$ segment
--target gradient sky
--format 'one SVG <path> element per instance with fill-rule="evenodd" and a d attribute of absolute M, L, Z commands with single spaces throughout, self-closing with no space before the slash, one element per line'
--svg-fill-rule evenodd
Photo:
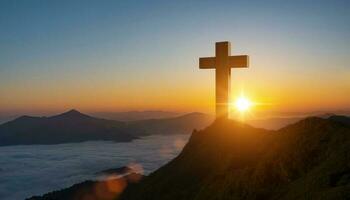
<path fill-rule="evenodd" d="M 0 113 L 13 113 L 54 112 L 74 108 L 87 112 L 101 111 L 152 110 L 157 109 L 186 112 L 191 111 L 213 112 L 214 108 L 214 70 L 198 70 L 198 57 L 215 56 L 215 41 L 231 41 L 233 54 L 250 54 L 250 69 L 232 69 L 232 100 L 242 91 L 254 101 L 260 103 L 255 110 L 296 112 L 305 111 L 350 109 L 350 1 L 260 1 L 81 1 L 43 1 L 38 0 L 16 1 L 1 0 L 0 5 Z"/>

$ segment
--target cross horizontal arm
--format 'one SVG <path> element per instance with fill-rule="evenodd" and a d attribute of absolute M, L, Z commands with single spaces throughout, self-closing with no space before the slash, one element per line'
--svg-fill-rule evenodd
<path fill-rule="evenodd" d="M 202 57 L 204 58 L 200 58 L 199 61 L 199 68 L 202 69 L 210 69 L 215 68 L 215 57 Z"/>
<path fill-rule="evenodd" d="M 240 55 L 236 56 L 229 56 L 229 57 L 228 61 L 229 67 L 234 68 L 244 68 L 249 67 L 249 56 L 245 55 Z"/>

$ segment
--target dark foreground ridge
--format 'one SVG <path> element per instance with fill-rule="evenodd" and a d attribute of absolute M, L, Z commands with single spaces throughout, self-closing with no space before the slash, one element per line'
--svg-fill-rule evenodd
<path fill-rule="evenodd" d="M 350 199 L 350 128 L 349 124 L 350 118 L 342 117 L 332 117 L 328 119 L 308 118 L 275 132 L 258 129 L 230 121 L 217 122 L 201 132 L 194 132 L 189 142 L 179 156 L 163 167 L 153 173 L 138 184 L 127 188 L 120 198 L 122 200 L 154 200 L 158 199 L 167 200 L 180 199 L 184 200 L 233 199 L 336 199 Z"/>
<path fill-rule="evenodd" d="M 236 199 L 321 199 L 329 200 L 350 199 L 350 118 L 337 116 L 326 119 L 311 117 L 276 131 L 269 131 L 262 129 L 258 129 L 232 121 L 217 121 L 202 131 L 194 131 L 188 143 L 178 157 L 148 176 L 138 183 L 128 185 L 122 194 L 114 196 L 108 199 L 129 200 L 205 200 L 213 199 L 217 200 Z M 47 198 L 36 198 L 39 199 L 62 199 L 58 193 Z M 73 199 L 74 193 L 68 196 L 63 199 Z M 96 194 L 92 194 L 93 199 L 100 199 Z"/>

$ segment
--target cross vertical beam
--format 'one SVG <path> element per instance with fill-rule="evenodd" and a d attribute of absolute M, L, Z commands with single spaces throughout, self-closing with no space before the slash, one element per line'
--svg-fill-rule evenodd
<path fill-rule="evenodd" d="M 216 70 L 216 79 L 215 77 L 216 85 L 216 113 L 217 117 L 226 119 L 228 118 L 229 108 L 227 104 L 228 104 L 230 92 L 230 82 L 231 70 L 228 66 L 228 56 L 230 56 L 230 46 L 231 46 L 229 42 L 217 42 L 216 45 L 216 54 L 215 52 L 216 60 L 215 64 Z"/>
<path fill-rule="evenodd" d="M 216 119 L 227 119 L 229 115 L 229 106 L 230 88 L 230 84 L 231 68 L 244 68 L 249 66 L 249 58 L 247 55 L 231 56 L 231 46 L 229 42 L 225 41 L 226 42 L 217 42 L 215 50 L 215 57 L 205 57 L 199 59 L 199 65 L 200 69 L 216 69 Z"/>

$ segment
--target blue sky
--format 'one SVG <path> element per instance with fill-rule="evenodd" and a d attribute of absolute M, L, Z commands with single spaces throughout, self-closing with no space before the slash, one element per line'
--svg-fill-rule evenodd
<path fill-rule="evenodd" d="M 237 72 L 237 89 L 244 87 L 254 92 L 256 96 L 269 96 L 273 102 L 286 98 L 278 97 L 278 89 L 275 85 L 284 85 L 286 91 L 293 91 L 303 86 L 308 87 L 299 94 L 306 95 L 308 90 L 312 91 L 325 89 L 324 93 L 316 91 L 313 95 L 326 98 L 310 109 L 337 109 L 350 107 L 349 98 L 342 94 L 350 89 L 349 77 L 350 33 L 350 1 L 145 1 L 3 1 L 0 5 L 0 112 L 20 112 L 42 110 L 62 110 L 74 107 L 89 111 L 101 110 L 161 109 L 180 110 L 201 110 L 208 111 L 209 101 L 197 107 L 199 99 L 213 96 L 213 72 L 198 70 L 198 56 L 214 56 L 214 42 L 226 40 L 232 41 L 232 54 L 249 54 L 251 58 L 251 69 Z M 172 103 L 173 93 L 183 96 L 187 103 Z M 299 105 L 304 101 L 292 98 L 290 103 L 295 110 L 305 108 Z M 306 105 L 312 104 L 312 96 L 306 98 Z M 260 87 L 270 88 L 264 94 Z M 161 101 L 155 106 L 153 98 Z M 332 96 L 336 96 L 336 100 L 332 102 Z"/>

